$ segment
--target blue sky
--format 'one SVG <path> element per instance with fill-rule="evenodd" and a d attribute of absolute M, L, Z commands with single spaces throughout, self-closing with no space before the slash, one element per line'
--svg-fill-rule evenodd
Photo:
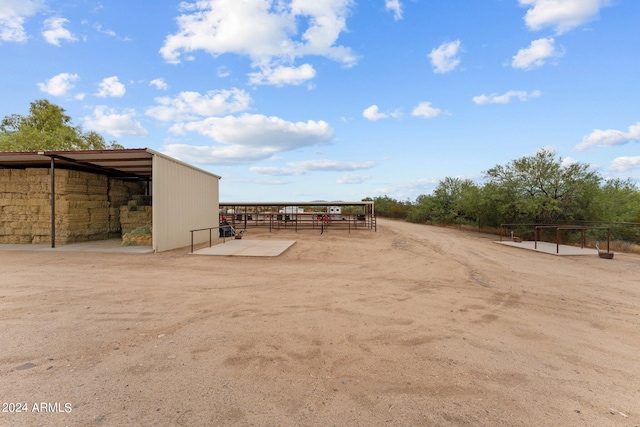
<path fill-rule="evenodd" d="M 484 170 L 545 149 L 553 149 L 566 162 L 588 163 L 604 177 L 640 179 L 640 1 L 634 0 L 295 0 L 106 1 L 0 0 L 0 116 L 27 113 L 31 101 L 44 98 L 63 107 L 76 123 L 128 148 L 148 147 L 222 176 L 220 201 L 271 201 L 354 200 L 382 195 L 404 200 L 430 193 L 445 176 L 481 181 Z"/>

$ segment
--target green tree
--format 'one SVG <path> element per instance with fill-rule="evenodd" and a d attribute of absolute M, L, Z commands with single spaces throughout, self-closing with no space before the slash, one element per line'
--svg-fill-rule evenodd
<path fill-rule="evenodd" d="M 467 222 L 471 221 L 477 223 L 481 212 L 481 187 L 469 179 L 461 181 L 460 194 L 457 204 L 458 216 L 463 218 Z"/>
<path fill-rule="evenodd" d="M 593 220 L 613 222 L 640 222 L 640 192 L 635 184 L 629 179 L 625 180 L 619 179 L 612 179 L 606 181 L 594 198 L 594 202 L 591 207 L 590 215 Z"/>
<path fill-rule="evenodd" d="M 440 181 L 434 192 L 434 197 L 439 208 L 440 212 L 440 220 L 446 222 L 453 222 L 460 218 L 469 219 L 476 219 L 478 211 L 478 186 L 469 179 L 463 180 L 459 178 L 446 177 L 443 181 Z"/>
<path fill-rule="evenodd" d="M 434 218 L 432 218 L 438 222 L 453 222 L 458 215 L 458 204 L 461 194 L 462 181 L 458 178 L 445 177 L 445 179 L 439 182 L 433 192 L 434 204 L 433 214 Z"/>
<path fill-rule="evenodd" d="M 483 185 L 479 190 L 479 198 L 477 218 L 479 226 L 497 227 L 502 223 L 513 223 L 520 221 L 518 209 L 515 202 L 516 198 L 508 188 L 489 182 Z"/>
<path fill-rule="evenodd" d="M 411 204 L 409 201 L 405 202 L 401 202 L 385 195 L 386 196 L 380 197 L 376 197 L 373 199 L 375 203 L 375 211 L 377 216 L 386 217 L 400 219 L 405 219 L 409 211 Z"/>
<path fill-rule="evenodd" d="M 114 142 L 106 143 L 104 138 L 96 132 L 91 131 L 84 133 L 81 126 L 72 126 L 71 117 L 66 114 L 64 109 L 44 99 L 35 101 L 30 104 L 29 115 L 25 116 L 14 114 L 4 117 L 0 123 L 0 151 L 35 151 L 58 150 L 87 150 L 118 149 L 125 148 Z"/>
<path fill-rule="evenodd" d="M 498 208 L 504 212 L 510 212 L 509 221 L 552 222 L 562 220 L 586 219 L 589 211 L 589 207 L 597 193 L 601 179 L 597 173 L 589 171 L 589 164 L 574 164 L 563 167 L 561 158 L 556 159 L 554 151 L 541 150 L 532 156 L 528 156 L 515 160 L 504 166 L 499 165 L 487 171 L 486 176 L 494 187 L 494 194 L 500 202 L 508 205 Z"/>
<path fill-rule="evenodd" d="M 434 222 L 434 212 L 436 205 L 433 195 L 419 195 L 414 204 L 410 208 L 407 216 L 407 220 L 411 222 L 417 223 Z"/>

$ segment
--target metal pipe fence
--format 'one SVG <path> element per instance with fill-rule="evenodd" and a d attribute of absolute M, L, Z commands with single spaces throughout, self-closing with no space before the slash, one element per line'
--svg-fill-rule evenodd
<path fill-rule="evenodd" d="M 376 220 L 375 216 L 369 213 L 348 213 L 336 215 L 315 212 L 293 213 L 255 212 L 247 212 L 235 213 L 236 212 L 224 215 L 226 219 L 231 225 L 240 226 L 244 228 L 257 227 L 268 227 L 270 232 L 274 230 L 287 229 L 292 229 L 296 231 L 306 229 L 314 229 L 319 230 L 332 228 L 335 229 L 342 229 L 351 232 L 351 230 L 366 229 L 377 231 Z"/>
<path fill-rule="evenodd" d="M 230 225 L 221 225 L 223 226 L 219 226 L 199 229 L 191 230 L 190 229 L 191 237 L 191 253 L 193 253 L 194 249 L 194 232 L 205 231 L 209 230 L 209 247 L 213 246 L 212 245 L 212 230 L 219 230 L 221 229 L 226 230 L 222 233 L 223 243 L 226 243 L 226 231 L 228 229 L 232 229 L 234 228 Z"/>

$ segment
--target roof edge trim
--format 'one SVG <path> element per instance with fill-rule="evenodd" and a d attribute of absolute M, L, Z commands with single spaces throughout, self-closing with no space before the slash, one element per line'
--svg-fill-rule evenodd
<path fill-rule="evenodd" d="M 159 156 L 163 158 L 168 160 L 173 161 L 182 165 L 198 171 L 215 177 L 222 180 L 222 177 L 218 175 L 211 172 L 207 171 L 175 158 L 156 151 L 148 148 L 145 149 L 145 151 L 155 156 Z"/>

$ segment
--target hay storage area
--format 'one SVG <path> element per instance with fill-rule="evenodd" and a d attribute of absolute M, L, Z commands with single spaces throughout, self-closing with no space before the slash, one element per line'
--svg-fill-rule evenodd
<path fill-rule="evenodd" d="M 62 244 L 119 237 L 123 231 L 120 221 L 120 206 L 127 205 L 132 196 L 144 193 L 144 184 L 117 180 L 103 175 L 57 168 L 55 174 L 56 242 Z M 51 243 L 51 185 L 50 168 L 28 168 L 26 169 L 0 169 L 0 243 L 22 243 L 45 244 Z"/>

